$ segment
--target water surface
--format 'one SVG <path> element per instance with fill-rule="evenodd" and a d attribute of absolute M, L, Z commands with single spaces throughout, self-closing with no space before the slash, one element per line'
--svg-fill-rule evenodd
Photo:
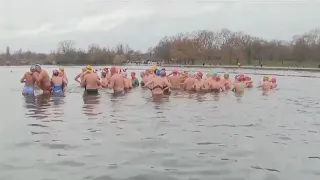
<path fill-rule="evenodd" d="M 80 67 L 65 68 L 71 82 L 65 97 L 52 97 L 48 98 L 38 95 L 34 98 L 26 98 L 21 96 L 22 85 L 19 80 L 28 67 L 1 67 L 0 74 L 3 78 L 0 104 L 2 116 L 0 120 L 0 180 L 27 180 L 88 180 L 180 180 L 190 179 L 209 180 L 213 179 L 230 180 L 284 180 L 319 179 L 320 171 L 320 135 L 320 115 L 319 78 L 278 76 L 279 89 L 264 96 L 257 88 L 249 89 L 241 96 L 231 92 L 218 94 L 193 94 L 181 92 L 174 92 L 160 102 L 153 102 L 150 91 L 137 88 L 122 96 L 114 97 L 109 90 L 102 90 L 98 96 L 83 96 L 83 90 L 72 79 L 80 71 Z M 254 74 L 273 73 L 298 76 L 305 75 L 320 76 L 316 73 L 285 71 L 281 72 L 245 70 L 245 72 Z M 262 75 L 252 75 L 256 83 L 261 79 Z M 133 69 L 143 69 L 140 67 L 129 67 Z M 215 69 L 220 73 L 224 69 Z M 52 67 L 47 68 L 50 72 Z"/>

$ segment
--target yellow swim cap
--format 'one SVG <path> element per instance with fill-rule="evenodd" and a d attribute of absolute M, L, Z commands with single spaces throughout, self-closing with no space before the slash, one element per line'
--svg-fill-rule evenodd
<path fill-rule="evenodd" d="M 59 70 L 62 71 L 64 71 L 64 68 L 61 66 L 59 66 Z"/>
<path fill-rule="evenodd" d="M 86 70 L 91 71 L 93 70 L 92 66 L 88 65 L 84 68 L 86 68 Z"/>
<path fill-rule="evenodd" d="M 152 72 L 153 71 L 157 69 L 157 66 L 153 65 L 155 66 L 152 66 L 151 70 L 152 68 Z"/>
<path fill-rule="evenodd" d="M 208 71 L 207 76 L 212 76 L 212 74 L 213 73 L 209 72 Z"/>
<path fill-rule="evenodd" d="M 263 78 L 265 81 L 269 81 L 269 77 L 268 76 L 264 76 L 264 78 Z"/>

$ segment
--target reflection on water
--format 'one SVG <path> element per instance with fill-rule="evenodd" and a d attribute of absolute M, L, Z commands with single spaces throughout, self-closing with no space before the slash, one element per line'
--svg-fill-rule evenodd
<path fill-rule="evenodd" d="M 0 102 L 3 107 L 15 104 L 14 108 L 4 108 L 2 115 L 5 120 L 1 120 L 0 152 L 0 179 L 61 179 L 76 180 L 83 179 L 102 180 L 106 179 L 127 180 L 170 180 L 179 179 L 269 180 L 283 179 L 298 180 L 302 179 L 317 180 L 320 173 L 318 169 L 320 163 L 319 158 L 320 106 L 318 92 L 319 80 L 299 79 L 291 77 L 279 77 L 280 91 L 270 91 L 266 97 L 263 92 L 255 88 L 247 90 L 243 93 L 192 93 L 175 91 L 158 102 L 154 101 L 149 90 L 138 88 L 119 96 L 115 96 L 108 90 L 101 90 L 98 95 L 83 95 L 83 91 L 76 83 L 70 82 L 69 90 L 64 97 L 49 97 L 45 96 L 21 97 L 20 85 L 11 84 L 16 91 L 5 92 L 11 97 Z M 80 69 L 65 68 L 69 76 L 75 76 Z M 16 79 L 20 79 L 19 71 L 14 71 L 12 77 L 17 73 Z M 261 77 L 253 76 L 257 82 Z M 315 87 L 306 89 L 311 84 Z"/>
<path fill-rule="evenodd" d="M 100 94 L 93 94 L 91 95 L 84 93 L 82 97 L 83 98 L 83 102 L 84 104 L 82 110 L 83 108 L 83 114 L 90 116 L 95 116 L 99 114 L 101 114 L 101 112 L 98 112 L 98 106 L 100 103 Z"/>

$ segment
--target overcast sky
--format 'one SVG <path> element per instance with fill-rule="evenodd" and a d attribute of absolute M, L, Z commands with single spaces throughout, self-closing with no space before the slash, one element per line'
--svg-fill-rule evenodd
<path fill-rule="evenodd" d="M 235 31 L 241 31 L 268 39 L 278 39 L 289 40 L 295 34 L 303 33 L 311 29 L 320 27 L 320 1 L 314 0 L 235 0 L 231 1 L 227 0 L 0 0 L 0 51 L 4 52 L 6 45 L 15 50 L 21 48 L 25 50 L 29 49 L 33 51 L 46 52 L 56 49 L 58 42 L 62 40 L 74 40 L 78 48 L 85 48 L 90 44 L 97 43 L 103 46 L 114 46 L 118 43 L 126 43 L 135 49 L 146 50 L 157 43 L 160 38 L 167 35 L 173 35 L 177 33 L 203 29 L 214 30 L 225 28 Z"/>

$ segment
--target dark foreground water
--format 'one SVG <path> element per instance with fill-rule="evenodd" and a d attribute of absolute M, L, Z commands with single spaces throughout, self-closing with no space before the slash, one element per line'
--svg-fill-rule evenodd
<path fill-rule="evenodd" d="M 56 97 L 46 98 L 39 96 L 32 98 L 21 97 L 22 84 L 18 81 L 28 67 L 2 67 L 0 71 L 2 82 L 0 98 L 1 115 L 0 124 L 0 180 L 7 180 L 171 180 L 278 180 L 318 180 L 320 173 L 320 112 L 319 79 L 283 76 L 278 78 L 280 88 L 265 95 L 256 88 L 247 90 L 243 95 L 236 95 L 231 92 L 218 94 L 191 94 L 175 91 L 161 102 L 153 102 L 150 91 L 137 88 L 124 96 L 114 97 L 109 90 L 100 91 L 100 96 L 83 97 L 83 91 L 71 79 L 80 71 L 80 67 L 66 68 L 70 81 L 69 90 L 65 97 Z M 301 75 L 309 73 L 287 71 L 275 73 Z M 252 76 L 257 83 L 261 76 Z M 249 71 L 254 73 L 259 71 Z"/>

